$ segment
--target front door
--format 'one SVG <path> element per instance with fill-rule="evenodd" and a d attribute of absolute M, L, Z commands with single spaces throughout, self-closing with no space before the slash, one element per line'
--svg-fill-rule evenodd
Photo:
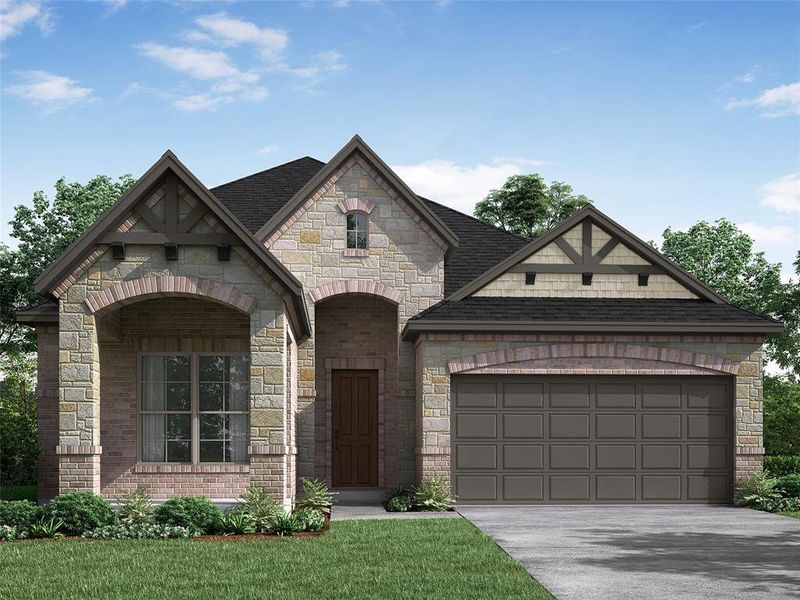
<path fill-rule="evenodd" d="M 378 372 L 369 370 L 334 370 L 333 374 L 332 391 L 333 440 L 332 483 L 334 487 L 378 487 Z"/>

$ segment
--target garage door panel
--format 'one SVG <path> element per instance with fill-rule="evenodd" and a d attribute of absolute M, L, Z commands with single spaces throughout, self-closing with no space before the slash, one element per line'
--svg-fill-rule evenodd
<path fill-rule="evenodd" d="M 636 469 L 636 445 L 628 444 L 630 445 L 598 445 L 595 447 L 596 455 L 595 463 L 598 470 L 622 470 L 620 469 L 632 470 Z"/>
<path fill-rule="evenodd" d="M 589 408 L 590 404 L 590 388 L 588 383 L 551 383 L 549 387 L 550 403 L 550 408 Z"/>
<path fill-rule="evenodd" d="M 531 414 L 505 413 L 503 416 L 503 437 L 506 439 L 540 439 L 544 437 L 544 419 L 542 414 Z"/>
<path fill-rule="evenodd" d="M 455 460 L 457 469 L 490 469 L 494 470 L 498 468 L 497 459 L 497 447 L 494 445 L 459 445 L 456 450 Z"/>
<path fill-rule="evenodd" d="M 588 439 L 590 435 L 590 419 L 588 414 L 551 414 L 549 421 L 549 435 L 550 439 Z"/>
<path fill-rule="evenodd" d="M 503 406 L 506 408 L 539 408 L 543 407 L 544 392 L 543 391 L 544 385 L 540 383 L 508 383 L 503 385 Z"/>
<path fill-rule="evenodd" d="M 507 475 L 503 477 L 503 499 L 507 501 L 519 501 L 544 500 L 544 477 L 540 475 L 536 476 Z"/>
<path fill-rule="evenodd" d="M 729 502 L 732 496 L 733 386 L 731 378 L 704 376 L 681 377 L 607 376 L 454 375 L 453 384 L 452 430 L 453 434 L 452 465 L 454 490 L 460 503 L 630 503 Z"/>
<path fill-rule="evenodd" d="M 494 414 L 459 414 L 456 418 L 456 435 L 460 438 L 491 438 L 493 439 L 497 437 L 497 416 Z"/>
<path fill-rule="evenodd" d="M 544 446 L 540 445 L 511 445 L 507 444 L 503 446 L 503 469 L 510 470 L 536 470 L 544 468 Z"/>

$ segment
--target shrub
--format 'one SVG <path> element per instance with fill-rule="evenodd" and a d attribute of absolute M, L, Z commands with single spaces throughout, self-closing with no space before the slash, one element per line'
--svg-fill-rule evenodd
<path fill-rule="evenodd" d="M 442 512 L 452 509 L 455 503 L 454 499 L 450 494 L 450 487 L 446 480 L 440 476 L 434 476 L 422 480 L 414 489 L 414 506 L 424 511 L 431 511 Z"/>
<path fill-rule="evenodd" d="M 407 495 L 397 495 L 390 498 L 387 502 L 386 508 L 390 512 L 406 512 L 412 508 L 414 504 L 414 500 L 413 496 Z"/>
<path fill-rule="evenodd" d="M 119 498 L 118 516 L 121 523 L 127 525 L 142 524 L 152 522 L 154 511 L 154 507 L 148 491 L 144 487 L 140 487 L 135 491 L 122 494 Z"/>
<path fill-rule="evenodd" d="M 116 519 L 116 513 L 108 502 L 100 496 L 86 491 L 78 491 L 64 494 L 53 499 L 43 508 L 43 518 L 63 521 L 63 533 L 67 535 L 79 535 L 86 531 L 114 523 Z"/>
<path fill-rule="evenodd" d="M 251 485 L 240 498 L 237 510 L 248 515 L 252 520 L 255 530 L 259 532 L 264 532 L 268 531 L 271 523 L 275 518 L 283 513 L 282 508 L 267 491 Z"/>
<path fill-rule="evenodd" d="M 156 508 L 155 513 L 155 519 L 158 524 L 180 526 L 201 533 L 213 533 L 218 530 L 222 516 L 221 510 L 206 497 L 180 497 L 170 499 Z"/>
<path fill-rule="evenodd" d="M 764 470 L 770 475 L 774 477 L 784 476 L 782 475 L 800 474 L 800 456 L 784 455 L 768 456 L 764 457 L 763 462 Z"/>
<path fill-rule="evenodd" d="M 64 522 L 56 517 L 52 517 L 48 519 L 43 518 L 30 526 L 29 535 L 34 538 L 58 538 L 63 537 Z"/>
<path fill-rule="evenodd" d="M 764 443 L 767 453 L 771 455 L 800 455 L 800 382 L 796 381 L 789 377 L 771 376 L 766 375 L 763 381 L 763 401 Z"/>
<path fill-rule="evenodd" d="M 255 532 L 255 527 L 252 518 L 245 512 L 234 510 L 223 516 L 220 522 L 219 530 L 225 535 L 240 534 L 247 534 Z"/>
<path fill-rule="evenodd" d="M 21 530 L 26 530 L 35 522 L 39 519 L 42 513 L 42 508 L 30 501 L 23 500 L 17 501 L 0 501 L 0 525 L 15 527 Z"/>
<path fill-rule="evenodd" d="M 303 477 L 301 481 L 303 496 L 297 500 L 296 505 L 297 509 L 308 508 L 312 508 L 320 511 L 324 513 L 330 513 L 335 493 L 329 491 L 327 486 L 323 481 L 315 479 L 311 479 Z"/>
<path fill-rule="evenodd" d="M 289 536 L 302 531 L 302 525 L 294 514 L 281 513 L 272 521 L 269 532 L 282 537 L 285 536 Z"/>
<path fill-rule="evenodd" d="M 185 527 L 150 523 L 139 523 L 135 524 L 128 524 L 110 525 L 88 531 L 83 533 L 82 537 L 89 539 L 107 540 L 118 539 L 184 539 L 194 537 L 199 534 Z"/>
<path fill-rule="evenodd" d="M 11 541 L 16 540 L 23 539 L 27 537 L 27 532 L 17 527 L 5 525 L 0 525 L 0 541 Z"/>
<path fill-rule="evenodd" d="M 299 527 L 299 531 L 304 531 L 317 532 L 323 530 L 325 519 L 324 514 L 318 510 L 310 508 L 304 508 L 297 511 L 294 515 Z"/>
<path fill-rule="evenodd" d="M 800 497 L 800 474 L 792 474 L 788 475 L 784 475 L 776 478 L 776 489 L 781 492 L 783 496 L 790 498 L 796 498 Z"/>

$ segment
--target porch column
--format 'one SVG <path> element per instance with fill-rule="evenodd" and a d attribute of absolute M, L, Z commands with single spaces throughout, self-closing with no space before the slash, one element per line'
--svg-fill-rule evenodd
<path fill-rule="evenodd" d="M 101 452 L 100 431 L 99 357 L 95 317 L 89 311 L 83 302 L 87 290 L 81 285 L 75 285 L 61 298 L 59 318 L 59 370 L 58 445 L 55 450 L 58 458 L 58 493 L 81 490 L 100 493 L 100 456 Z"/>
<path fill-rule="evenodd" d="M 250 480 L 251 484 L 267 490 L 286 508 L 290 507 L 294 494 L 290 473 L 297 449 L 290 445 L 286 397 L 285 377 L 286 373 L 285 356 L 286 343 L 283 311 L 263 310 L 259 306 L 250 316 L 251 386 L 250 443 Z"/>
<path fill-rule="evenodd" d="M 424 342 L 424 336 L 420 336 L 415 346 L 416 399 L 417 415 L 416 423 L 417 439 L 416 457 L 417 461 L 417 480 L 437 475 L 450 480 L 451 461 L 450 430 L 450 377 L 446 370 L 446 361 L 439 356 L 435 356 L 436 348 Z"/>
<path fill-rule="evenodd" d="M 736 421 L 735 444 L 735 480 L 741 480 L 760 472 L 763 466 L 764 447 L 763 438 L 763 364 L 764 350 L 760 348 L 748 356 L 740 363 L 735 382 Z"/>

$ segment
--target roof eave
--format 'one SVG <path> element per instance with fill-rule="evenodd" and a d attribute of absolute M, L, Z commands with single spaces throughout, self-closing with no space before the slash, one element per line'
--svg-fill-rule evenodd
<path fill-rule="evenodd" d="M 564 333 L 695 333 L 769 335 L 775 335 L 783 332 L 784 328 L 783 323 L 760 322 L 748 323 L 724 321 L 716 322 L 668 322 L 560 321 L 548 321 L 474 320 L 417 319 L 409 321 L 403 329 L 402 336 L 403 340 L 412 340 L 422 333 L 473 332 L 528 333 L 533 332 Z"/>

